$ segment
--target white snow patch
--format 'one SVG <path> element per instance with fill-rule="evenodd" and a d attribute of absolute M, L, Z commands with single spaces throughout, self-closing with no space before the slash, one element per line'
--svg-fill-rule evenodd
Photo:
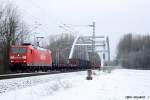
<path fill-rule="evenodd" d="M 21 89 L 17 88 L 13 90 L 3 93 L 0 94 L 0 100 L 150 100 L 150 71 L 148 70 L 137 70 L 119 69 L 115 69 L 117 70 L 113 70 L 111 73 L 107 73 L 100 71 L 95 71 L 95 73 L 93 76 L 93 80 L 86 80 L 86 72 L 69 73 L 65 74 L 57 75 L 50 75 L 46 77 L 41 77 L 39 78 L 47 79 L 48 77 L 52 79 L 48 81 L 47 81 L 37 84 L 32 85 Z M 127 98 L 127 96 L 129 96 L 133 98 Z M 138 97 L 143 96 L 142 99 Z M 136 96 L 135 98 L 132 97 Z"/>

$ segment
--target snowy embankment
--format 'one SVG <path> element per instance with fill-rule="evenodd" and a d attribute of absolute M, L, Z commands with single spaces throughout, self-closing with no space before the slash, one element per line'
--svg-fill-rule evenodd
<path fill-rule="evenodd" d="M 135 70 L 119 69 L 115 69 L 117 70 L 113 70 L 111 73 L 107 73 L 100 71 L 96 71 L 94 76 L 93 74 L 93 80 L 86 80 L 86 72 L 80 72 L 70 73 L 55 75 L 40 76 L 39 78 L 38 76 L 27 78 L 18 79 L 2 80 L 0 82 L 0 90 L 6 91 L 1 93 L 0 94 L 0 100 L 128 100 L 137 100 L 138 97 L 139 99 L 138 100 L 150 100 L 150 71 L 148 70 Z M 142 96 L 142 98 L 139 97 Z M 135 97 L 134 99 L 132 98 Z"/>

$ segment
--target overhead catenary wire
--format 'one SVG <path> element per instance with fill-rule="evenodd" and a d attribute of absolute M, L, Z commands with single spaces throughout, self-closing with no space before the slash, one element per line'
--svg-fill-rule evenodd
<path fill-rule="evenodd" d="M 31 17 L 33 20 L 36 20 L 34 22 L 39 23 L 39 24 L 42 24 L 41 26 L 44 26 L 42 28 L 44 28 L 44 30 L 41 31 L 45 31 L 46 34 L 48 32 L 50 31 L 48 29 L 51 28 L 45 24 L 40 22 L 43 21 L 42 19 L 45 19 L 42 17 L 42 19 L 29 12 L 28 10 L 22 7 L 19 8 L 24 12 L 27 13 L 28 15 L 30 15 L 29 17 Z M 37 3 L 33 2 L 33 0 L 30 0 L 30 2 L 26 1 L 26 2 L 28 5 L 31 5 L 32 4 L 32 6 L 34 6 L 36 9 L 39 9 L 41 13 L 43 13 L 44 15 L 47 15 L 43 17 L 45 17 L 48 16 L 47 12 L 45 11 L 46 10 L 41 7 L 39 5 L 37 5 Z M 45 22 L 47 22 L 45 21 Z M 46 31 L 45 30 L 46 30 Z"/>

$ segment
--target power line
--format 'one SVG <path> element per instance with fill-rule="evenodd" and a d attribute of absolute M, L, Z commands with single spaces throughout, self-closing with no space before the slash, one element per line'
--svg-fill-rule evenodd
<path fill-rule="evenodd" d="M 32 14 L 28 11 L 22 7 L 20 7 L 22 10 L 32 17 L 35 21 L 36 22 L 40 23 L 41 25 L 40 21 L 42 21 L 40 18 Z M 26 3 L 32 3 L 32 7 L 34 4 L 34 8 L 36 5 L 36 8 L 40 9 L 43 14 L 43 10 L 45 12 L 45 10 L 43 9 L 32 1 L 33 0 L 29 0 L 31 1 Z M 47 24 L 42 23 L 42 27 L 43 25 L 42 29 L 43 28 L 48 31 L 49 31 L 48 28 L 49 30 L 49 26 L 45 25 Z M 45 13 L 46 15 L 47 16 L 49 15 Z"/>

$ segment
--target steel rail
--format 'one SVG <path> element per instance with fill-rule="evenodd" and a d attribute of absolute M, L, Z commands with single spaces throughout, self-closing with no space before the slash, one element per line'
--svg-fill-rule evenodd
<path fill-rule="evenodd" d="M 89 69 L 83 69 L 81 70 L 67 71 L 62 72 L 60 71 L 44 72 L 40 72 L 26 73 L 20 73 L 12 74 L 8 74 L 0 75 L 0 80 L 10 79 L 19 78 L 29 77 L 36 76 L 46 75 L 55 74 L 68 73 L 72 72 L 76 72 L 88 70 Z"/>

